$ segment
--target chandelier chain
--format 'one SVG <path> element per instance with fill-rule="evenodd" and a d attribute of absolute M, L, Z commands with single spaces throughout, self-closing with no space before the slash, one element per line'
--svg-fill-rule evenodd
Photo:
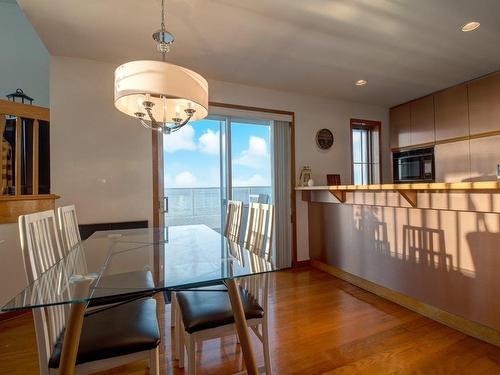
<path fill-rule="evenodd" d="M 164 32 L 165 29 L 165 11 L 164 0 L 161 0 L 161 27 Z"/>

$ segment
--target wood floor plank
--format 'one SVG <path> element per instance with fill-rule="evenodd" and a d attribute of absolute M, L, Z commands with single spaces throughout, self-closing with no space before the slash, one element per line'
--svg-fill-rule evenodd
<path fill-rule="evenodd" d="M 463 334 L 325 273 L 311 268 L 271 274 L 271 286 L 269 311 L 271 352 L 275 373 L 288 375 L 297 374 L 468 374 L 500 374 L 500 349 Z M 31 313 L 0 323 L 0 374 L 16 374 L 25 375 L 38 373 L 35 335 Z M 197 374 L 229 374 L 242 370 L 241 351 L 234 336 L 204 342 L 197 352 Z M 184 374 L 172 357 L 172 344 L 170 336 L 170 307 L 164 305 L 159 294 L 158 313 L 162 338 L 160 360 L 161 374 Z M 123 374 L 132 375 L 145 375 L 149 373 L 146 367 L 146 361 L 141 361 L 100 373 L 99 375 Z M 258 340 L 252 336 L 258 363 L 263 363 L 262 349 Z"/>

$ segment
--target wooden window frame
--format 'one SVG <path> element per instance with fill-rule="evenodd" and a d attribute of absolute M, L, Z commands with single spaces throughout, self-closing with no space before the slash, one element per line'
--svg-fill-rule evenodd
<path fill-rule="evenodd" d="M 380 184 L 383 180 L 382 171 L 382 130 L 381 121 L 350 118 L 350 153 L 351 175 L 351 184 L 354 184 L 354 171 L 353 148 L 353 129 L 360 128 L 368 129 L 372 132 L 378 132 L 378 142 L 379 174 Z M 371 149 L 371 160 L 373 160 L 373 146 Z M 373 169 L 373 162 L 372 167 Z"/>

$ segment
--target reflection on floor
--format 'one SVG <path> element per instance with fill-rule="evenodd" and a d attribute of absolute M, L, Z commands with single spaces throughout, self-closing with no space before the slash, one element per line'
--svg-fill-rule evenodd
<path fill-rule="evenodd" d="M 415 373 L 466 374 L 500 374 L 500 349 L 465 335 L 322 272 L 307 268 L 294 271 L 280 272 L 272 275 L 270 311 L 272 355 L 274 372 L 278 374 L 317 374 L 321 373 L 364 374 L 411 374 Z M 30 314 L 0 324 L 0 374 L 36 374 L 38 370 L 34 330 Z M 205 342 L 198 353 L 198 374 L 229 374 L 240 370 L 242 358 L 234 336 Z M 183 374 L 172 360 L 169 321 L 169 306 L 159 303 L 163 337 L 161 362 L 162 374 Z M 148 374 L 144 361 L 99 374 Z M 263 362 L 260 346 L 254 339 L 258 363 Z"/>

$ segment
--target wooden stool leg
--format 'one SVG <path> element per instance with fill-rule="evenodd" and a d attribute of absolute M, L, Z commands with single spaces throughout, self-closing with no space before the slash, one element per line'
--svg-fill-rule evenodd
<path fill-rule="evenodd" d="M 249 375 L 257 375 L 258 371 L 251 343 L 247 324 L 239 292 L 239 289 L 234 279 L 229 279 L 224 281 L 227 287 L 232 309 L 234 316 L 235 324 L 242 350 L 246 368 Z"/>

